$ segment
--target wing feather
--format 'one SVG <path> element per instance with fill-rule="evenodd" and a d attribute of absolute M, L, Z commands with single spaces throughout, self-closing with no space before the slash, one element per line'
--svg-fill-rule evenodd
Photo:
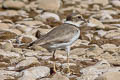
<path fill-rule="evenodd" d="M 42 45 L 52 43 L 64 43 L 69 42 L 72 38 L 72 36 L 73 38 L 76 32 L 77 30 L 78 32 L 78 28 L 77 28 L 72 25 L 68 24 L 64 24 L 60 26 L 55 28 L 39 39 L 31 43 L 33 45 Z"/>

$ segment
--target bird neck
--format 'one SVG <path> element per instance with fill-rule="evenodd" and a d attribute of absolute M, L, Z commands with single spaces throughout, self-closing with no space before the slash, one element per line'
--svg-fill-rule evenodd
<path fill-rule="evenodd" d="M 81 25 L 80 26 L 81 22 L 79 22 L 67 21 L 63 22 L 69 24 L 76 26 L 76 27 L 80 27 Z"/>

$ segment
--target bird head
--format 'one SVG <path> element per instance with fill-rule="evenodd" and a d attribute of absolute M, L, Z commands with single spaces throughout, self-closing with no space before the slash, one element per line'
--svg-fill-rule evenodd
<path fill-rule="evenodd" d="M 78 26 L 76 27 L 81 27 L 79 26 L 83 24 L 87 21 L 83 18 L 83 16 L 79 14 L 74 13 L 69 15 L 68 15 L 65 22 L 66 23 L 72 24 Z"/>

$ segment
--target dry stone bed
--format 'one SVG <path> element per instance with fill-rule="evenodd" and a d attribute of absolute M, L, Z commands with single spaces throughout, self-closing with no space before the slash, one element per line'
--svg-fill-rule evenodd
<path fill-rule="evenodd" d="M 120 0 L 0 0 L 0 80 L 120 80 L 120 18 Z M 52 59 L 52 53 L 50 53 L 45 49 L 41 47 L 36 46 L 32 48 L 28 48 L 26 45 L 33 41 L 45 34 L 55 27 L 63 23 L 66 16 L 75 12 L 83 15 L 83 16 L 88 22 L 80 27 L 81 34 L 78 40 L 72 45 L 70 57 L 70 66 L 72 74 L 67 73 L 66 64 L 67 66 L 66 58 L 66 54 L 64 50 L 57 50 L 56 59 L 57 73 L 53 73 L 53 66 L 54 62 Z"/>

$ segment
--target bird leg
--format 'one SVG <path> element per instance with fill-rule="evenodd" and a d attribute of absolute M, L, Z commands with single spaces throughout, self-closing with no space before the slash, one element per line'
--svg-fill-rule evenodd
<path fill-rule="evenodd" d="M 69 61 L 69 56 L 67 56 L 67 70 L 68 68 L 67 72 L 70 73 Z"/>
<path fill-rule="evenodd" d="M 70 51 L 70 47 L 69 45 L 66 49 L 67 53 L 67 70 L 68 68 L 67 72 L 70 73 L 69 61 L 69 57 Z"/>
<path fill-rule="evenodd" d="M 57 72 L 56 67 L 56 63 L 55 58 L 56 60 L 55 56 L 56 50 L 54 50 L 53 55 L 54 64 L 53 65 L 53 71 L 56 72 Z"/>

